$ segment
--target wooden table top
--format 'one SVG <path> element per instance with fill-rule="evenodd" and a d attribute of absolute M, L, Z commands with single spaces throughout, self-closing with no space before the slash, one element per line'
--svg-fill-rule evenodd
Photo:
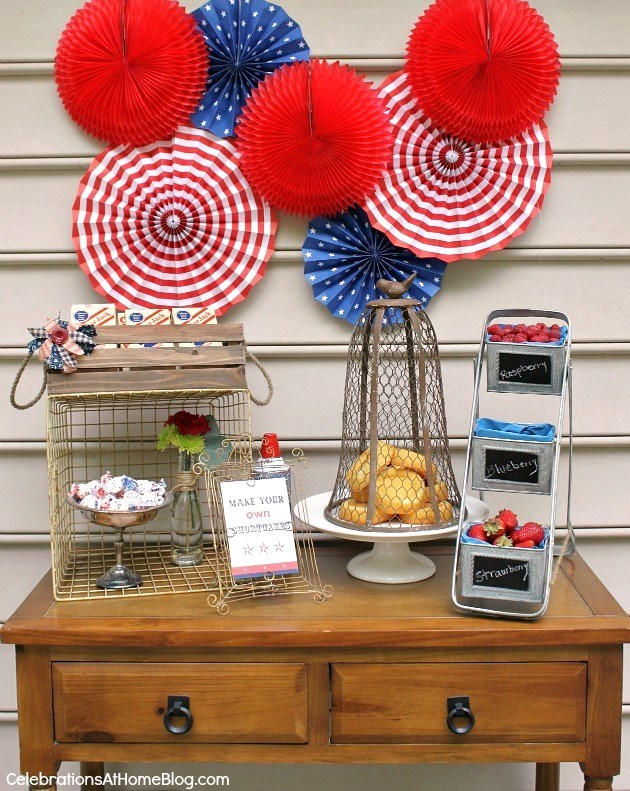
<path fill-rule="evenodd" d="M 452 546 L 421 547 L 438 565 L 435 577 L 415 584 L 389 586 L 364 582 L 351 577 L 346 570 L 346 563 L 361 545 L 316 548 L 322 583 L 334 586 L 333 596 L 321 605 L 305 594 L 234 601 L 228 615 L 220 615 L 208 605 L 206 593 L 54 602 L 50 571 L 0 630 L 2 643 L 66 646 L 135 646 L 321 648 L 329 647 L 518 646 L 594 645 L 630 642 L 630 619 L 577 552 L 564 560 L 552 591 L 549 608 L 545 616 L 534 622 L 479 617 L 458 613 L 451 600 Z"/>

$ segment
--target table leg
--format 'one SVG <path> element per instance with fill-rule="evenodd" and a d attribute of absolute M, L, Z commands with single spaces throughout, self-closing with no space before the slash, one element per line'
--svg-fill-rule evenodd
<path fill-rule="evenodd" d="M 559 791 L 560 767 L 560 763 L 536 763 L 536 782 L 535 787 L 536 791 Z"/>
<path fill-rule="evenodd" d="M 613 787 L 613 777 L 602 777 L 598 778 L 585 775 L 584 791 L 612 791 Z"/>
<path fill-rule="evenodd" d="M 82 778 L 102 779 L 105 774 L 103 762 L 80 762 L 80 774 Z M 90 789 L 98 787 L 94 782 L 83 783 L 82 788 Z"/>
<path fill-rule="evenodd" d="M 50 657 L 49 649 L 35 646 L 16 646 L 17 691 L 19 716 L 18 727 L 20 754 L 20 770 L 21 774 L 56 779 L 59 764 L 54 757 L 53 705 L 52 697 Z M 31 786 L 32 790 L 46 787 L 51 791 L 55 791 L 57 785 L 53 783 L 46 784 L 43 783 Z"/>

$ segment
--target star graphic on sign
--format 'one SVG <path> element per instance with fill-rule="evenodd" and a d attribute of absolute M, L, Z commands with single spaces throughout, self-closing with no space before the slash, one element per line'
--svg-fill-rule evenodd
<path fill-rule="evenodd" d="M 253 553 L 253 548 L 251 545 L 247 545 L 243 547 L 243 551 L 245 555 L 252 555 Z"/>
<path fill-rule="evenodd" d="M 259 548 L 261 553 L 267 554 L 269 548 L 266 544 L 262 543 Z"/>
<path fill-rule="evenodd" d="M 277 553 L 281 553 L 285 548 L 285 546 L 278 538 L 278 541 L 274 548 L 275 548 Z"/>

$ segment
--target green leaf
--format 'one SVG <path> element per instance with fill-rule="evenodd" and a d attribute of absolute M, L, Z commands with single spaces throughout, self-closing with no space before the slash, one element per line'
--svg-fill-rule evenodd
<path fill-rule="evenodd" d="M 175 444 L 173 436 L 174 432 L 178 433 L 174 425 L 166 425 L 158 435 L 157 440 L 157 449 L 162 451 L 167 449 L 171 445 Z"/>

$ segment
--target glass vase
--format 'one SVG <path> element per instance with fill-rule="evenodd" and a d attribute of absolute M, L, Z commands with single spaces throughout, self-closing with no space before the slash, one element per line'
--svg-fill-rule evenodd
<path fill-rule="evenodd" d="M 179 465 L 172 509 L 171 534 L 171 558 L 173 563 L 178 566 L 195 566 L 203 562 L 203 531 L 201 511 L 197 493 L 196 479 L 193 474 L 194 468 L 198 461 L 198 454 L 179 452 Z"/>

